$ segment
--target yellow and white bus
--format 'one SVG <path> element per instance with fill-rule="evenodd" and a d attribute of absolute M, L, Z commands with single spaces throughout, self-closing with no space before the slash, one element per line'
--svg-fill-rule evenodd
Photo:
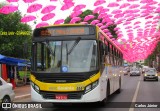
<path fill-rule="evenodd" d="M 121 78 L 120 71 L 122 67 L 123 61 L 123 56 L 122 52 L 108 37 L 102 30 L 96 26 L 92 25 L 84 25 L 76 24 L 72 25 L 66 24 L 58 25 L 40 28 L 35 29 L 33 33 L 32 58 L 31 84 L 31 97 L 32 101 L 42 102 L 63 103 L 80 103 L 99 102 L 103 104 L 107 103 L 107 97 L 116 91 L 120 93 L 121 85 Z"/>

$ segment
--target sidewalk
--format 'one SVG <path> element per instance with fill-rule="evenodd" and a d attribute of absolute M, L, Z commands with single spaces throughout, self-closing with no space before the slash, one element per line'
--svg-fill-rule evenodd
<path fill-rule="evenodd" d="M 24 85 L 26 86 L 21 86 L 17 87 L 14 89 L 15 95 L 15 100 L 26 98 L 30 97 L 32 95 L 30 94 L 31 90 L 30 85 Z"/>
<path fill-rule="evenodd" d="M 160 76 L 160 72 L 158 72 L 158 76 Z"/>

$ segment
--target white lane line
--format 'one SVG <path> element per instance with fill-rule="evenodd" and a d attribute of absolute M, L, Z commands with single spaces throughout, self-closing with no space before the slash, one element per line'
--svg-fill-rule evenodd
<path fill-rule="evenodd" d="M 140 85 L 140 81 L 139 79 L 138 84 L 136 88 L 136 90 L 133 97 L 132 102 L 133 103 L 137 101 L 136 100 L 138 93 Z M 134 111 L 134 108 L 131 107 L 129 110 L 130 111 Z M 134 104 L 130 104 L 132 105 Z"/>
<path fill-rule="evenodd" d="M 15 99 L 17 99 L 29 96 L 32 94 L 24 94 L 26 95 L 16 96 L 15 95 Z"/>

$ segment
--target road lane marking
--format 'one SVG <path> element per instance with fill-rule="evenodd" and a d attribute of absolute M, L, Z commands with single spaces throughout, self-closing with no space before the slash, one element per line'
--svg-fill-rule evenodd
<path fill-rule="evenodd" d="M 132 102 L 133 103 L 137 101 L 136 100 L 137 98 L 140 85 L 140 81 L 139 79 L 138 84 L 136 88 L 136 90 L 133 97 Z M 134 111 L 134 108 L 131 107 L 129 110 L 130 111 Z M 134 104 L 130 104 L 132 105 Z"/>
<path fill-rule="evenodd" d="M 24 94 L 26 95 L 16 96 L 15 99 L 17 99 L 25 97 L 32 95 L 30 94 Z"/>

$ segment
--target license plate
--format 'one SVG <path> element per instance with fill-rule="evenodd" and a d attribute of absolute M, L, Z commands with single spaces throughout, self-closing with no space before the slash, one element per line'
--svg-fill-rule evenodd
<path fill-rule="evenodd" d="M 68 99 L 67 95 L 55 95 L 55 98 L 58 100 L 64 100 Z"/>

